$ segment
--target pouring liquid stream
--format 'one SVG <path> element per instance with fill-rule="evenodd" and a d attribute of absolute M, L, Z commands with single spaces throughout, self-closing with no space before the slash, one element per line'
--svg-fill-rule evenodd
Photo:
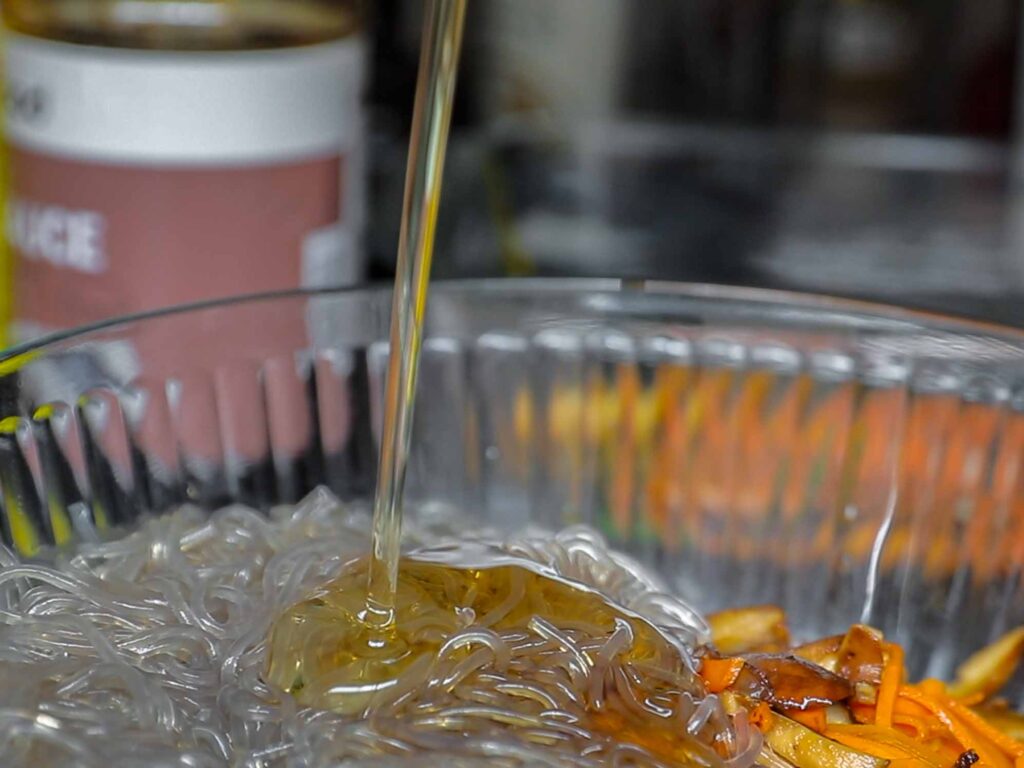
<path fill-rule="evenodd" d="M 372 547 L 368 558 L 350 567 L 323 593 L 292 607 L 271 630 L 266 679 L 305 701 L 352 713 L 363 711 L 377 695 L 393 686 L 419 649 L 403 633 L 398 598 L 402 524 L 402 498 L 412 430 L 415 395 L 443 174 L 467 0 L 430 0 L 425 5 L 425 25 L 412 124 L 392 308 L 390 342 L 376 492 L 373 513 Z M 330 696 L 313 695 L 311 685 L 330 691 Z"/>
<path fill-rule="evenodd" d="M 650 623 L 613 605 L 600 594 L 543 573 L 525 563 L 494 562 L 476 563 L 438 559 L 401 558 L 402 496 L 410 445 L 414 402 L 445 153 L 451 117 L 457 66 L 467 0 L 431 0 L 426 7 L 426 25 L 412 129 L 392 311 L 389 360 L 373 521 L 372 550 L 368 558 L 349 564 L 338 578 L 307 599 L 288 609 L 271 628 L 265 679 L 305 704 L 363 717 L 427 682 L 433 665 L 458 633 L 472 625 L 486 632 L 542 632 L 547 620 L 591 627 L 596 637 L 613 638 L 628 630 L 630 647 L 622 650 L 622 661 L 652 665 L 673 680 L 685 675 L 677 649 Z M 597 732 L 661 734 L 645 746 L 669 759 L 686 758 L 690 749 L 659 715 L 653 712 L 631 724 L 616 715 L 594 711 L 591 724 Z M 654 680 L 659 695 L 680 698 L 684 693 Z M 597 658 L 588 657 L 579 663 L 592 666 Z"/>
<path fill-rule="evenodd" d="M 367 589 L 366 623 L 385 632 L 394 626 L 402 524 L 402 499 L 412 431 L 415 395 L 446 150 L 448 140 L 467 0 L 431 0 L 426 7 L 426 20 L 413 117 L 392 308 L 390 345 L 377 483 L 373 515 L 373 529 Z"/>

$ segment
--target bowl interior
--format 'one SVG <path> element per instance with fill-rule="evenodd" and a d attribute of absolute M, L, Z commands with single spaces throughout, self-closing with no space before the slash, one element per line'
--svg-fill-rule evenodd
<path fill-rule="evenodd" d="M 530 281 L 441 285 L 432 295 L 406 501 L 411 515 L 455 514 L 494 527 L 589 525 L 658 571 L 701 610 L 764 602 L 781 603 L 801 636 L 836 632 L 854 620 L 877 624 L 907 646 L 914 674 L 946 675 L 968 651 L 1024 619 L 1020 572 L 1024 557 L 1022 494 L 1024 337 L 1012 331 L 810 297 L 658 284 Z M 386 362 L 390 291 L 370 289 L 254 298 L 128 319 L 13 350 L 0 374 L 0 530 L 5 544 L 27 558 L 95 536 L 110 536 L 188 502 L 210 510 L 237 501 L 261 510 L 296 501 L 323 484 L 344 500 L 365 501 L 373 491 L 379 399 Z"/>

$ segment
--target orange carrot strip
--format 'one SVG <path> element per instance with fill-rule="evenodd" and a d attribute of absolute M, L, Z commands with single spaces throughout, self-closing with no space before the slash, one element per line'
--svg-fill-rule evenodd
<path fill-rule="evenodd" d="M 879 733 L 890 733 L 887 729 L 880 729 L 875 726 L 850 726 L 834 725 L 827 728 L 823 735 L 832 740 L 856 750 L 884 759 L 905 759 L 912 756 L 909 752 L 901 746 L 897 746 L 882 738 L 878 738 Z M 872 729 L 869 733 L 861 732 L 853 729 Z"/>
<path fill-rule="evenodd" d="M 891 727 L 893 714 L 903 674 L 903 652 L 900 646 L 887 642 L 884 646 L 889 655 L 883 670 L 877 696 L 875 724 L 884 727 Z"/>
<path fill-rule="evenodd" d="M 931 739 L 926 742 L 928 747 L 942 757 L 943 761 L 946 766 L 954 766 L 958 758 L 964 751 L 960 744 L 952 739 L 947 739 L 939 740 Z"/>
<path fill-rule="evenodd" d="M 786 716 L 819 733 L 824 733 L 828 725 L 826 715 L 825 707 L 815 707 L 804 710 L 800 710 L 790 709 L 783 712 Z"/>
<path fill-rule="evenodd" d="M 853 703 L 848 706 L 855 722 L 862 724 L 874 724 L 876 717 L 875 713 L 876 709 L 875 705 L 865 704 Z"/>
<path fill-rule="evenodd" d="M 934 715 L 931 710 L 905 697 L 899 697 L 895 704 L 894 711 L 894 715 L 902 715 L 915 717 L 934 721 Z"/>
<path fill-rule="evenodd" d="M 931 725 L 923 718 L 896 712 L 893 718 L 893 728 L 896 729 L 902 727 L 912 731 L 913 737 L 918 739 L 923 740 L 929 737 L 935 726 Z"/>
<path fill-rule="evenodd" d="M 965 706 L 972 707 L 981 704 L 986 700 L 987 696 L 985 693 L 978 693 L 967 696 L 962 696 L 954 699 Z"/>
<path fill-rule="evenodd" d="M 944 703 L 950 711 L 954 714 L 971 729 L 977 732 L 1014 758 L 1024 758 L 1024 744 L 1011 737 L 994 727 L 968 707 L 952 699 L 947 699 Z"/>
<path fill-rule="evenodd" d="M 947 689 L 944 683 L 934 678 L 926 678 L 917 683 L 917 688 L 927 695 L 936 698 L 945 698 L 947 695 Z"/>
<path fill-rule="evenodd" d="M 722 659 L 704 658 L 700 670 L 700 675 L 704 681 L 710 693 L 719 693 L 727 689 L 735 682 L 743 668 L 744 664 L 743 660 L 736 658 Z"/>
<path fill-rule="evenodd" d="M 770 708 L 767 703 L 762 701 L 756 706 L 750 714 L 749 719 L 750 724 L 758 728 L 763 732 L 768 730 L 771 727 L 773 715 Z"/>
<path fill-rule="evenodd" d="M 1000 748 L 985 736 L 983 732 L 973 731 L 956 717 L 944 703 L 929 696 L 913 686 L 904 685 L 899 689 L 900 696 L 905 697 L 923 706 L 933 713 L 965 750 L 974 749 L 988 768 L 1012 768 L 1012 763 Z M 985 724 L 988 731 L 993 729 Z"/>
<path fill-rule="evenodd" d="M 868 725 L 836 725 L 826 728 L 825 736 L 854 749 L 885 759 L 893 760 L 902 759 L 912 759 L 933 768 L 949 768 L 940 756 L 912 738 L 892 729 Z"/>

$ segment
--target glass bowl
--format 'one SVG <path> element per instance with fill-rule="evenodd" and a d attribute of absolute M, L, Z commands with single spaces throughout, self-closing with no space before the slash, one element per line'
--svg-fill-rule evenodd
<path fill-rule="evenodd" d="M 912 674 L 946 676 L 968 652 L 1023 620 L 1024 334 L 1012 330 L 826 298 L 675 284 L 543 280 L 437 284 L 431 299 L 406 500 L 410 515 L 456 514 L 495 527 L 593 525 L 615 546 L 657 570 L 688 600 L 705 611 L 753 603 L 781 603 L 799 637 L 838 632 L 857 620 L 877 625 L 907 647 Z M 346 501 L 365 502 L 374 488 L 379 399 L 386 362 L 390 288 L 271 295 L 199 305 L 113 321 L 13 349 L 0 361 L 0 530 L 5 544 L 27 558 L 128 529 L 140 519 L 190 502 L 210 510 L 235 501 L 263 510 L 295 501 L 322 484 Z"/>

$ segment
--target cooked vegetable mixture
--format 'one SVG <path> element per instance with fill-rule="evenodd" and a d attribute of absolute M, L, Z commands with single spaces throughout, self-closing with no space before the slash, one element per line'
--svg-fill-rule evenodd
<path fill-rule="evenodd" d="M 772 605 L 721 612 L 710 617 L 713 642 L 701 659 L 700 673 L 710 691 L 719 694 L 730 714 L 746 710 L 751 723 L 762 731 L 765 741 L 758 763 L 773 768 L 1024 768 L 1024 718 L 997 696 L 1016 669 L 1024 649 L 1024 627 L 1016 629 L 966 660 L 952 683 L 929 679 L 914 683 L 908 682 L 902 649 L 872 627 L 854 624 L 847 633 L 791 647 L 784 611 Z"/>

